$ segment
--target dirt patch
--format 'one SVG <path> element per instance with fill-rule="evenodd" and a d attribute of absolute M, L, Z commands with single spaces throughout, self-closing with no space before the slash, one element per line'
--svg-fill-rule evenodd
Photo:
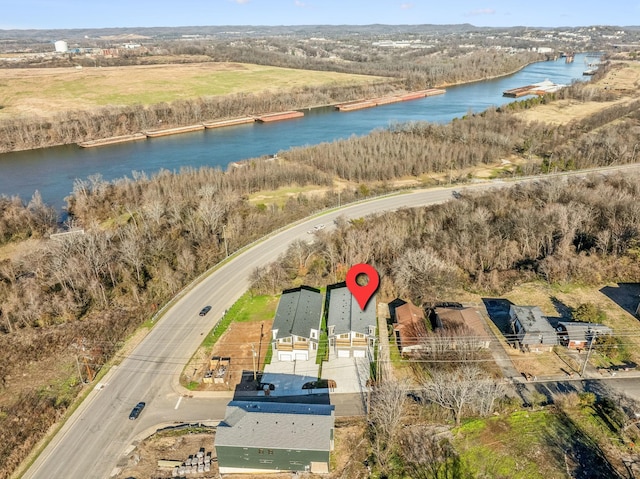
<path fill-rule="evenodd" d="M 186 377 L 187 381 L 197 381 L 200 385 L 194 390 L 201 391 L 220 391 L 233 390 L 240 383 L 243 370 L 250 371 L 254 370 L 254 350 L 256 354 L 255 366 L 257 370 L 263 368 L 266 355 L 268 350 L 271 328 L 273 320 L 257 322 L 232 322 L 228 329 L 215 344 L 210 354 L 201 348 L 192 360 L 192 364 L 185 369 L 185 374 L 192 373 Z M 231 359 L 222 383 L 203 383 L 204 376 L 210 365 L 210 356 L 227 357 Z M 261 326 L 263 335 L 261 341 Z"/>
<path fill-rule="evenodd" d="M 198 451 L 203 450 L 205 455 L 211 453 L 210 471 L 196 474 L 188 474 L 192 477 L 203 479 L 215 478 L 219 477 L 216 456 L 213 444 L 215 436 L 214 431 L 210 433 L 200 432 L 196 434 L 184 433 L 162 433 L 156 434 L 144 441 L 133 451 L 129 455 L 127 464 L 116 477 L 121 478 L 135 477 L 140 478 L 167 478 L 172 477 L 173 468 L 166 467 L 162 468 L 158 467 L 158 460 L 168 460 L 185 462 L 191 457 L 197 456 Z"/>

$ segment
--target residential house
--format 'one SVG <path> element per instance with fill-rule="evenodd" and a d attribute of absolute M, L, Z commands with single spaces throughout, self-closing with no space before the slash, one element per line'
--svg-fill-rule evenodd
<path fill-rule="evenodd" d="M 551 351 L 554 345 L 558 343 L 557 333 L 537 306 L 523 306 L 511 305 L 509 310 L 511 324 L 514 335 L 521 348 L 528 351 L 537 352 Z"/>
<path fill-rule="evenodd" d="M 322 306 L 322 296 L 319 290 L 305 286 L 284 291 L 281 296 L 276 312 L 272 328 L 272 346 L 274 354 L 279 361 L 308 360 L 311 352 L 317 350 L 320 335 Z"/>
<path fill-rule="evenodd" d="M 449 337 L 452 344 L 452 350 L 463 343 L 466 349 L 470 348 L 475 349 L 489 348 L 491 341 L 479 312 L 475 309 L 470 307 L 436 307 L 434 310 L 436 331 L 441 330 L 443 335 Z"/>
<path fill-rule="evenodd" d="M 314 473 L 329 473 L 330 453 L 334 447 L 334 406 L 329 404 L 310 404 L 267 402 L 231 401 L 227 406 L 224 420 L 219 423 L 216 431 L 215 444 L 220 474 L 244 473 L 259 474 L 290 471 L 304 471 Z"/>
<path fill-rule="evenodd" d="M 395 319 L 393 327 L 396 337 L 398 348 L 401 354 L 407 354 L 422 349 L 423 345 L 423 339 L 427 334 L 426 319 L 423 309 L 409 302 L 395 308 Z"/>
<path fill-rule="evenodd" d="M 329 304 L 328 308 L 327 325 L 330 349 L 339 357 L 365 357 L 373 350 L 376 340 L 377 323 L 376 310 L 376 300 L 375 296 L 371 298 L 363 311 L 346 286 L 340 286 L 335 288 L 329 288 L 327 292 Z"/>
<path fill-rule="evenodd" d="M 583 349 L 588 347 L 590 341 L 601 335 L 612 335 L 612 329 L 601 324 L 585 322 L 559 322 L 557 329 L 560 343 L 568 348 L 577 349 Z"/>

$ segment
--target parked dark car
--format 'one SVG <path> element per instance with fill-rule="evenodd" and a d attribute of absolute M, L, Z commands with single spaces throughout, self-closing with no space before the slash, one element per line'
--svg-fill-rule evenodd
<path fill-rule="evenodd" d="M 133 420 L 137 419 L 141 412 L 144 408 L 146 404 L 145 402 L 140 402 L 136 404 L 136 405 L 132 410 L 129 416 L 129 420 Z"/>
<path fill-rule="evenodd" d="M 204 316 L 210 311 L 212 307 L 209 305 L 207 305 L 201 310 L 199 314 L 200 316 Z"/>

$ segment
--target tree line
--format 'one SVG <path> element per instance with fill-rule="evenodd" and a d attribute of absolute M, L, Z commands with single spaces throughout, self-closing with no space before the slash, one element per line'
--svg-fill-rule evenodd
<path fill-rule="evenodd" d="M 549 282 L 577 282 L 585 284 L 598 284 L 608 281 L 640 281 L 640 204 L 637 200 L 640 190 L 640 176 L 628 173 L 608 176 L 594 175 L 586 179 L 548 180 L 522 184 L 509 188 L 499 188 L 483 193 L 464 193 L 460 199 L 435 206 L 402 210 L 370 217 L 362 221 L 339 221 L 335 233 L 318 232 L 314 244 L 294 243 L 279 261 L 255 272 L 253 286 L 256 291 L 275 292 L 299 283 L 314 284 L 344 280 L 348 265 L 364 262 L 374 265 L 382 277 L 380 294 L 390 299 L 397 297 L 407 298 L 419 305 L 447 298 L 449 292 L 467 288 L 500 295 L 517 283 L 538 279 Z"/>

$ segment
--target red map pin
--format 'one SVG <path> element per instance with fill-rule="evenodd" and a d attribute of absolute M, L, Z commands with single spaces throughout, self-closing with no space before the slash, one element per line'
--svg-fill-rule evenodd
<path fill-rule="evenodd" d="M 360 263 L 352 266 L 347 273 L 346 278 L 346 283 L 347 287 L 357 301 L 361 309 L 364 310 L 368 302 L 378 288 L 379 284 L 379 276 L 376 270 L 371 265 L 363 263 Z M 368 277 L 368 283 L 365 285 L 361 285 L 356 282 L 357 277 L 362 274 Z"/>

